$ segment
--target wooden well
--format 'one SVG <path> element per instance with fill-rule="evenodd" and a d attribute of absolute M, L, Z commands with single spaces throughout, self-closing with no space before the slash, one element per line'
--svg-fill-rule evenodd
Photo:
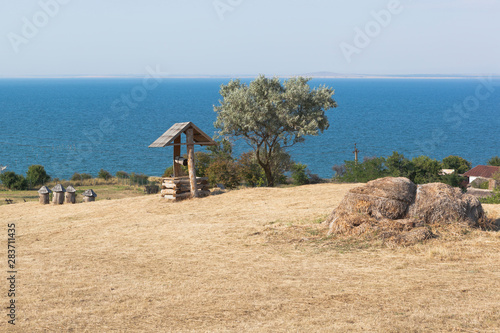
<path fill-rule="evenodd" d="M 161 196 L 168 199 L 177 200 L 193 197 L 200 197 L 209 195 L 208 183 L 206 178 L 197 178 L 195 170 L 195 162 L 194 145 L 208 146 L 218 144 L 191 122 L 175 124 L 153 143 L 148 147 L 160 147 L 173 146 L 173 169 L 174 177 L 162 179 L 162 183 Z M 189 173 L 189 177 L 181 177 L 181 165 L 188 166 Z M 187 160 L 181 157 L 181 147 L 185 144 L 187 151 Z M 181 139 L 181 134 L 185 134 L 186 140 L 183 144 Z"/>

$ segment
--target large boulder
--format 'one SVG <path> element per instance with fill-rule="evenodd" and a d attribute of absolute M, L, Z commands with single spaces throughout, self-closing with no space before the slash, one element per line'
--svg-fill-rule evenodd
<path fill-rule="evenodd" d="M 358 234 L 376 230 L 384 238 L 397 235 L 397 239 L 409 239 L 430 238 L 429 234 L 423 233 L 422 227 L 434 224 L 447 225 L 455 223 L 465 224 L 469 226 L 478 226 L 479 221 L 485 216 L 480 202 L 474 197 L 463 193 L 458 189 L 442 183 L 425 184 L 417 186 L 407 178 L 386 177 L 369 182 L 362 186 L 351 189 L 326 221 L 330 224 L 330 233 L 341 233 Z M 410 231 L 415 228 L 420 228 L 414 231 Z"/>

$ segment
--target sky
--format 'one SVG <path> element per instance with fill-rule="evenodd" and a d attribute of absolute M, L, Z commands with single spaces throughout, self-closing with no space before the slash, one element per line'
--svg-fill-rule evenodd
<path fill-rule="evenodd" d="M 401 75 L 408 74 L 500 74 L 500 19 L 500 0 L 226 0 L 56 0 L 22 1 L 0 0 L 0 77 L 85 75 L 89 76 L 142 75 L 151 67 L 166 75 L 221 75 L 228 76 L 264 74 L 269 75 L 297 75 L 318 72 L 329 72 L 347 74 Z"/>

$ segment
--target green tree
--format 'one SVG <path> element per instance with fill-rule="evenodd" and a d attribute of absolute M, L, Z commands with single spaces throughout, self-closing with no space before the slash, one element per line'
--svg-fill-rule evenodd
<path fill-rule="evenodd" d="M 12 171 L 6 171 L 8 172 L 1 173 L 0 176 L 0 180 L 3 184 L 3 185 L 9 189 L 14 190 L 26 190 L 28 187 L 28 182 L 23 175 L 19 175 Z"/>
<path fill-rule="evenodd" d="M 385 164 L 388 170 L 389 175 L 395 177 L 400 177 L 413 178 L 414 169 L 412 164 L 409 159 L 405 158 L 403 154 L 400 154 L 395 150 L 392 155 L 387 158 Z"/>
<path fill-rule="evenodd" d="M 28 169 L 26 177 L 26 179 L 32 187 L 33 186 L 41 185 L 45 183 L 50 180 L 50 177 L 46 172 L 43 166 L 41 165 L 30 165 Z"/>
<path fill-rule="evenodd" d="M 500 158 L 499 156 L 496 156 L 492 157 L 492 158 L 488 160 L 487 164 L 491 166 L 500 166 Z"/>
<path fill-rule="evenodd" d="M 462 174 L 466 172 L 471 169 L 471 163 L 463 158 L 458 156 L 450 155 L 442 160 L 442 164 L 444 169 L 454 169 L 458 174 Z"/>
<path fill-rule="evenodd" d="M 276 173 L 273 173 L 273 166 L 281 150 L 303 141 L 306 135 L 317 135 L 329 127 L 329 122 L 324 112 L 338 105 L 333 98 L 334 90 L 323 86 L 312 90 L 308 84 L 310 79 L 299 77 L 286 80 L 282 83 L 278 78 L 269 79 L 261 75 L 248 85 L 237 80 L 232 80 L 226 85 L 221 86 L 220 93 L 223 98 L 218 106 L 214 106 L 214 110 L 218 113 L 217 119 L 214 125 L 219 131 L 219 135 L 237 138 L 242 138 L 253 148 L 258 163 L 264 171 L 268 186 L 274 186 L 276 182 Z"/>
<path fill-rule="evenodd" d="M 303 185 L 308 183 L 308 177 L 306 173 L 307 165 L 299 163 L 294 163 L 296 164 L 293 164 L 291 169 L 292 173 L 291 175 L 293 182 L 294 185 Z"/>
<path fill-rule="evenodd" d="M 411 161 L 414 168 L 414 177 L 409 179 L 418 184 L 423 184 L 427 183 L 438 182 L 441 180 L 439 174 L 442 168 L 442 166 L 440 162 L 427 156 L 419 156 L 412 159 Z"/>
<path fill-rule="evenodd" d="M 103 169 L 99 169 L 101 170 L 98 173 L 98 178 L 105 179 L 103 180 L 107 180 L 113 177 L 112 176 L 108 171 L 107 171 Z"/>

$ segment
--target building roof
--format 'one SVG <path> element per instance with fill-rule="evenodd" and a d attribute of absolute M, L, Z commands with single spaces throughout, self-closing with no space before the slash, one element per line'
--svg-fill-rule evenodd
<path fill-rule="evenodd" d="M 91 189 L 86 190 L 83 194 L 83 196 L 90 197 L 97 197 L 97 194 Z"/>
<path fill-rule="evenodd" d="M 46 186 L 42 186 L 38 191 L 39 194 L 47 194 L 53 192 Z"/>
<path fill-rule="evenodd" d="M 210 137 L 191 122 L 186 122 L 182 123 L 176 123 L 154 142 L 149 146 L 150 148 L 154 147 L 158 147 L 173 146 L 176 138 L 180 137 L 181 134 L 186 132 L 189 128 L 193 129 L 194 138 L 194 143 L 200 145 L 205 146 L 212 145 L 216 145 L 216 142 L 211 139 Z"/>
<path fill-rule="evenodd" d="M 454 173 L 456 171 L 453 169 L 441 169 L 439 173 L 439 175 L 449 175 Z"/>
<path fill-rule="evenodd" d="M 500 167 L 498 166 L 492 166 L 479 165 L 464 173 L 464 176 L 471 177 L 475 177 L 492 178 L 493 174 L 500 172 Z"/>
<path fill-rule="evenodd" d="M 55 192 L 65 192 L 65 191 L 64 187 L 60 184 L 58 184 L 52 188 L 52 191 Z"/>

